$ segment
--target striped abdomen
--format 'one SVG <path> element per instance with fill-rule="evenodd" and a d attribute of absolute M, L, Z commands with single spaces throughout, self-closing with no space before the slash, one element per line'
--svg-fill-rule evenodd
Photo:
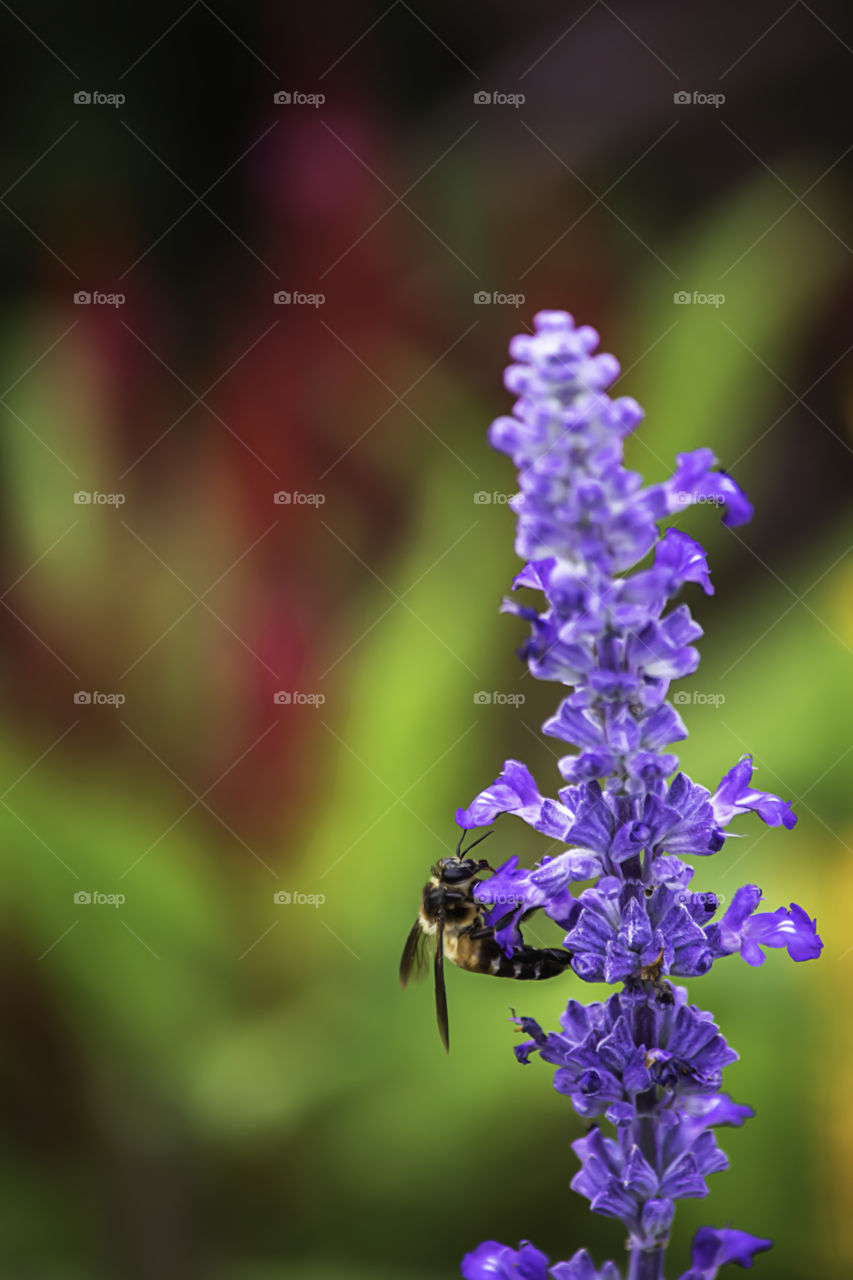
<path fill-rule="evenodd" d="M 446 958 L 461 968 L 471 971 L 522 980 L 541 980 L 557 976 L 567 968 L 571 959 L 570 952 L 557 948 L 537 948 L 525 945 L 515 949 L 512 957 L 507 957 L 493 936 L 474 938 L 467 934 L 453 935 L 445 933 L 444 948 Z"/>

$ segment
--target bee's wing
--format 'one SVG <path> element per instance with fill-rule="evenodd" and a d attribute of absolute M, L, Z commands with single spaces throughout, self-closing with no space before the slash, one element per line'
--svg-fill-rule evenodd
<path fill-rule="evenodd" d="M 443 943 L 444 923 L 443 911 L 438 911 L 436 925 L 436 948 L 434 962 L 436 1013 L 440 1035 L 445 1048 L 449 1053 L 449 1025 L 443 962 L 444 958 L 444 947 Z"/>
<path fill-rule="evenodd" d="M 424 978 L 428 970 L 428 956 L 429 936 L 422 929 L 420 921 L 416 921 L 408 936 L 400 962 L 400 983 L 404 988 L 410 981 L 419 981 Z"/>

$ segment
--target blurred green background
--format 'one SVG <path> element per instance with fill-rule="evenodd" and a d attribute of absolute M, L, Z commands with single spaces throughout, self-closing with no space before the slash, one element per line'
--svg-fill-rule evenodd
<path fill-rule="evenodd" d="M 567 1189 L 581 1126 L 540 1065 L 515 1064 L 509 1005 L 553 1027 L 563 1000 L 604 994 L 573 979 L 519 989 L 455 971 L 448 975 L 453 1053 L 442 1053 L 428 989 L 398 990 L 397 963 L 430 863 L 456 842 L 453 814 L 513 756 L 525 758 L 545 793 L 559 786 L 553 745 L 537 732 L 556 695 L 528 679 L 514 655 L 522 629 L 496 611 L 513 575 L 510 465 L 486 447 L 486 425 L 511 403 L 500 382 L 507 342 L 541 306 L 564 307 L 598 327 L 648 417 L 628 456 L 651 480 L 666 476 L 678 451 L 709 444 L 756 502 L 754 524 L 729 533 L 702 507 L 678 521 L 707 546 L 717 594 L 688 600 L 706 632 L 701 670 L 689 681 L 684 768 L 711 788 L 745 749 L 755 752 L 758 785 L 792 799 L 801 819 L 792 834 L 743 821 L 720 857 L 698 868 L 696 884 L 730 894 L 742 881 L 759 881 L 771 907 L 796 899 L 817 915 L 826 946 L 820 964 L 793 966 L 776 953 L 759 972 L 734 959 L 691 987 L 741 1054 L 725 1085 L 758 1116 L 723 1139 L 733 1167 L 678 1213 L 671 1274 L 684 1267 L 694 1227 L 729 1222 L 778 1242 L 757 1268 L 779 1280 L 850 1276 L 851 1046 L 853 845 L 851 404 L 849 84 L 853 15 L 832 4 L 547 3 L 535 6 L 332 3 L 313 9 L 197 2 L 122 11 L 102 4 L 3 9 L 2 416 L 0 819 L 3 833 L 0 1272 L 15 1279 L 438 1280 L 481 1238 L 532 1239 L 557 1259 L 584 1245 L 619 1259 L 622 1232 Z M 507 818 L 488 856 L 539 859 L 549 844 Z M 121 305 L 74 303 L 78 291 L 124 295 Z M 74 100 L 78 94 L 124 94 L 120 106 Z M 119 905 L 74 900 L 80 894 L 124 895 Z M 476 694 L 524 695 L 520 707 Z M 122 498 L 77 504 L 78 492 Z"/>

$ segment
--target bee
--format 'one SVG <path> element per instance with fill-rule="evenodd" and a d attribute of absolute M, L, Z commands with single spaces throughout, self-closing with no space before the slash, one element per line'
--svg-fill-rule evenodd
<path fill-rule="evenodd" d="M 481 871 L 495 872 L 485 859 L 474 859 L 469 856 L 472 849 L 492 832 L 487 832 L 462 851 L 463 831 L 454 856 L 442 858 L 433 866 L 430 879 L 422 890 L 419 915 L 408 936 L 400 962 L 400 981 L 404 988 L 413 976 L 422 977 L 427 969 L 429 940 L 435 940 L 433 967 L 438 1028 L 445 1049 L 449 1051 L 449 1026 L 444 971 L 444 958 L 468 971 L 524 980 L 541 980 L 556 976 L 566 969 L 572 954 L 559 948 L 540 948 L 524 945 L 515 948 L 509 958 L 494 936 L 501 921 L 485 926 L 482 906 L 473 896 Z"/>

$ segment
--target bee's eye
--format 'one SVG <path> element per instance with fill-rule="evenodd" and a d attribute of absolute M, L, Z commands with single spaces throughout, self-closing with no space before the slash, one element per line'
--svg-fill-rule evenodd
<path fill-rule="evenodd" d="M 450 884 L 456 884 L 470 879 L 475 872 L 476 868 L 469 859 L 459 862 L 449 859 L 441 865 L 441 877 L 444 882 Z"/>

